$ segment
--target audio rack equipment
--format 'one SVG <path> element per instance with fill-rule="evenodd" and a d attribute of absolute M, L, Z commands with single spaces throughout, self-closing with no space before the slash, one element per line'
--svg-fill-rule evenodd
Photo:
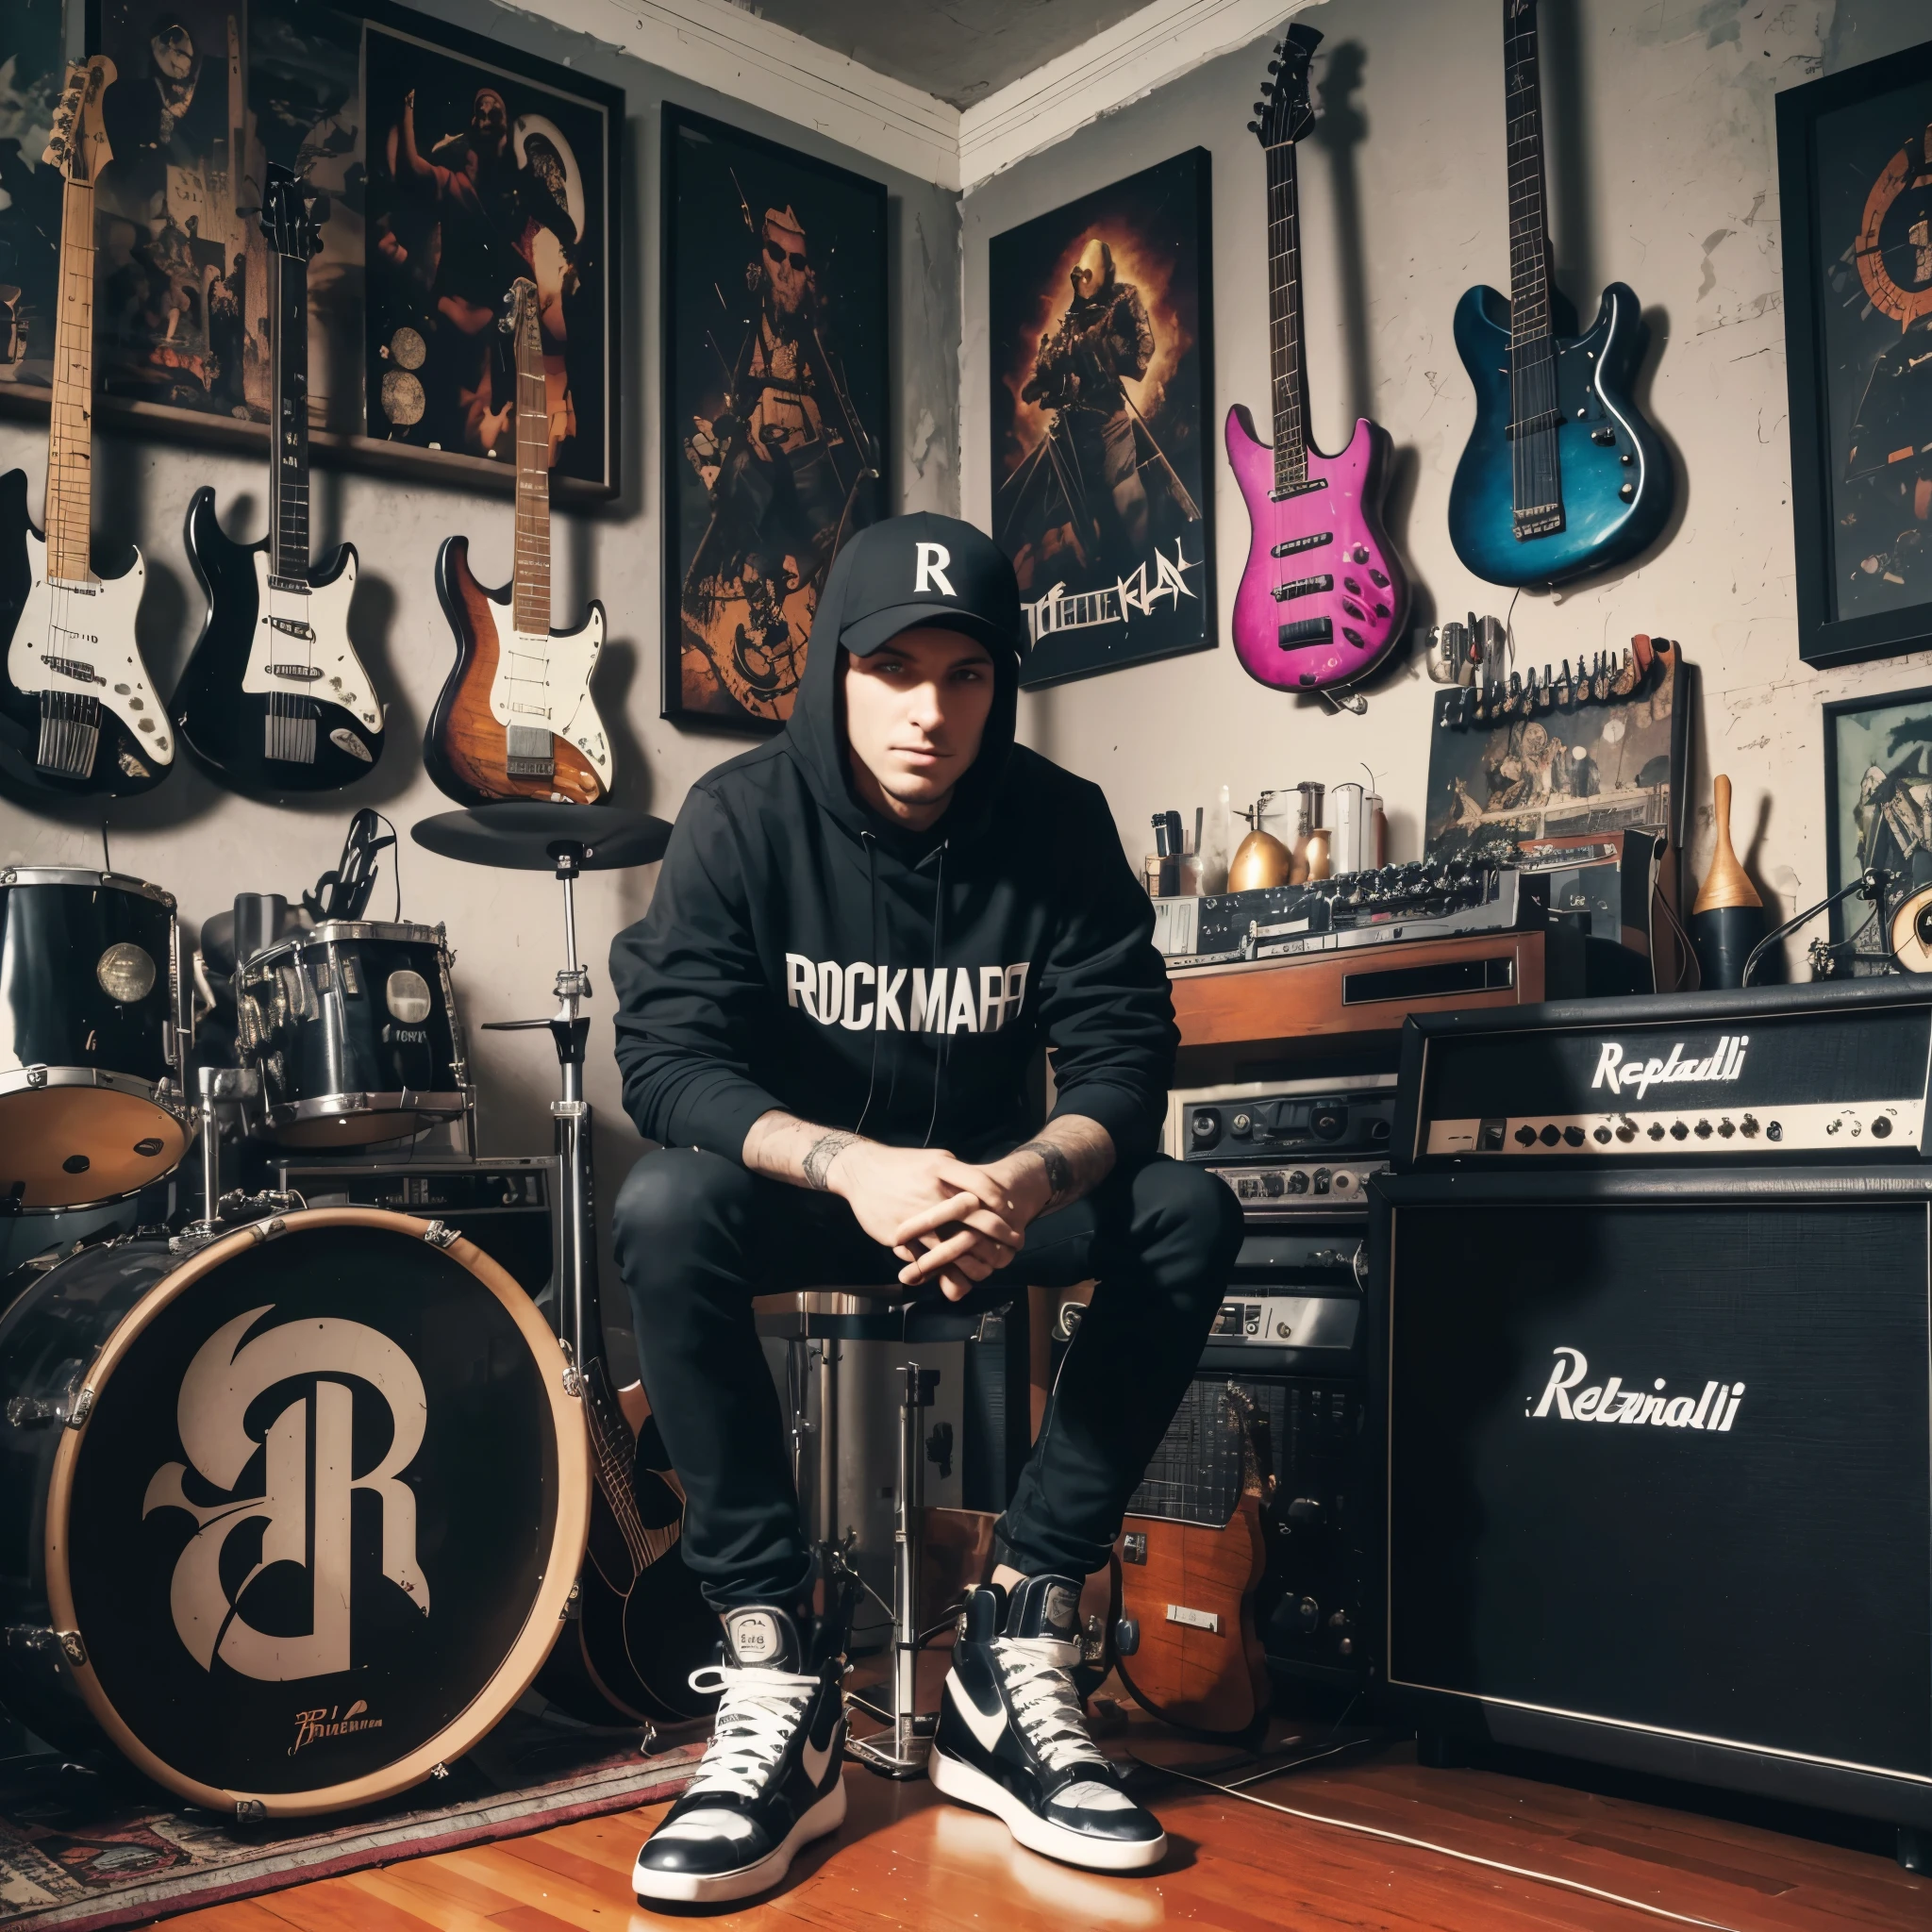
<path fill-rule="evenodd" d="M 1386 1074 L 1368 1074 L 1346 1080 L 1262 1081 L 1174 1091 L 1169 1098 L 1166 1149 L 1176 1158 L 1205 1165 L 1235 1191 L 1250 1218 L 1266 1221 L 1341 1211 L 1360 1215 L 1362 1190 L 1369 1174 L 1386 1166 L 1395 1108 L 1394 1078 Z"/>
<path fill-rule="evenodd" d="M 1291 957 L 1462 934 L 1540 929 L 1547 921 L 1547 883 L 1537 874 L 1478 861 L 1415 861 L 1307 882 L 1214 896 L 1157 899 L 1157 938 L 1173 972 L 1236 961 Z"/>

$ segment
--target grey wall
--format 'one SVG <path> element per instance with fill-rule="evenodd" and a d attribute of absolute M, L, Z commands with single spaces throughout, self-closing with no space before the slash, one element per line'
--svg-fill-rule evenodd
<path fill-rule="evenodd" d="M 391 706 L 385 759 L 373 778 L 351 792 L 276 809 L 225 794 L 186 762 L 150 797 L 50 818 L 0 799 L 0 858 L 98 866 L 101 816 L 110 821 L 114 867 L 161 884 L 177 895 L 190 932 L 243 889 L 298 893 L 335 861 L 349 811 L 374 804 L 401 826 L 404 916 L 447 924 L 482 1094 L 482 1145 L 495 1153 L 547 1152 L 556 1067 L 543 1035 L 484 1035 L 480 1021 L 545 1013 L 561 947 L 560 894 L 541 874 L 491 873 L 435 858 L 406 840 L 409 824 L 450 805 L 421 771 L 421 731 L 453 657 L 431 575 L 442 537 L 467 531 L 480 575 L 497 582 L 508 576 L 513 508 L 508 499 L 318 471 L 313 511 L 317 555 L 348 538 L 359 547 L 361 573 L 351 627 Z M 566 624 L 591 595 L 604 599 L 612 626 L 595 691 L 619 747 L 615 802 L 675 817 L 691 782 L 750 741 L 676 729 L 659 720 L 660 578 L 658 212 L 660 106 L 668 98 L 885 181 L 890 191 L 895 508 L 958 509 L 958 197 L 875 164 L 867 156 L 517 11 L 428 0 L 426 10 L 625 89 L 625 499 L 605 511 L 558 515 L 555 540 L 556 610 Z M 180 538 L 188 499 L 199 485 L 213 484 L 228 528 L 250 538 L 262 527 L 261 464 L 172 444 L 102 436 L 96 446 L 96 563 L 117 570 L 127 541 L 140 543 L 149 570 L 140 639 L 159 688 L 169 690 L 193 641 L 202 611 Z M 610 1049 L 608 943 L 647 903 L 655 868 L 587 878 L 579 897 L 579 935 L 595 988 L 588 1092 L 598 1110 L 599 1185 L 607 1204 L 641 1145 L 622 1114 Z M 0 420 L 0 471 L 24 465 L 38 516 L 45 459 L 44 431 Z M 373 905 L 382 918 L 392 903 L 387 877 Z"/>
<path fill-rule="evenodd" d="M 1627 279 L 1643 302 L 1656 338 L 1641 395 L 1682 465 L 1680 520 L 1662 550 L 1622 576 L 1563 595 L 1524 593 L 1514 614 L 1522 665 L 1624 644 L 1634 630 L 1680 639 L 1705 690 L 1693 798 L 1707 799 L 1713 769 L 1736 780 L 1735 828 L 1748 865 L 1793 908 L 1823 894 L 1821 700 L 1924 683 L 1925 657 L 1812 676 L 1796 658 L 1774 92 L 1902 48 L 1932 33 L 1924 0 L 1809 0 L 1773 7 L 1722 0 L 1541 0 L 1553 220 L 1560 280 L 1588 318 L 1607 279 Z M 1495 0 L 1334 0 L 1301 16 L 1326 36 L 1314 74 L 1326 131 L 1299 152 L 1313 426 L 1322 447 L 1340 448 L 1358 412 L 1374 416 L 1396 440 L 1393 527 L 1436 612 L 1504 611 L 1507 596 L 1466 574 L 1446 539 L 1447 490 L 1473 415 L 1472 392 L 1450 338 L 1452 308 L 1471 283 L 1507 287 L 1499 16 Z M 1226 642 L 1221 649 L 1058 688 L 1025 703 L 1022 729 L 1040 748 L 1105 785 L 1137 863 L 1154 809 L 1210 802 L 1227 782 L 1238 804 L 1304 777 L 1336 784 L 1374 772 L 1391 812 L 1395 857 L 1415 856 L 1425 780 L 1430 688 L 1414 660 L 1372 696 L 1366 717 L 1332 717 L 1318 701 L 1272 692 L 1246 677 Z M 1262 42 L 1189 75 L 970 193 L 965 204 L 964 514 L 982 521 L 990 510 L 986 242 L 1013 224 L 1198 142 L 1213 152 L 1216 366 L 1215 426 L 1236 400 L 1268 420 L 1263 158 L 1245 127 L 1269 53 Z M 1247 546 L 1246 511 L 1223 463 L 1216 496 L 1222 635 Z M 1701 874 L 1708 830 L 1691 849 Z"/>

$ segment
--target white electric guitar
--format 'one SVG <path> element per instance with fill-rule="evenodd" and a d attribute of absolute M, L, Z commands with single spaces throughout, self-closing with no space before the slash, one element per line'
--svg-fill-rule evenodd
<path fill-rule="evenodd" d="M 42 791 L 125 795 L 150 790 L 173 769 L 175 736 L 139 650 L 135 625 L 146 573 L 139 552 L 119 577 L 101 579 L 91 568 L 94 183 L 110 156 L 102 115 L 102 97 L 115 77 L 114 63 L 99 56 L 70 67 L 43 160 L 64 175 L 44 536 L 28 521 L 25 472 L 0 476 L 0 633 L 8 637 L 4 677 L 0 677 L 0 766 L 17 782 Z"/>
<path fill-rule="evenodd" d="M 496 591 L 482 588 L 470 568 L 466 537 L 447 538 L 438 558 L 437 590 L 456 637 L 458 660 L 435 707 L 425 740 L 425 764 L 439 787 L 466 805 L 519 798 L 593 803 L 608 794 L 613 771 L 608 736 L 589 690 L 607 630 L 604 608 L 593 600 L 583 624 L 570 633 L 551 630 L 548 396 L 535 283 L 520 278 L 508 292 L 505 324 L 514 340 L 517 476 L 513 584 Z M 511 623 L 500 622 L 505 604 Z"/>

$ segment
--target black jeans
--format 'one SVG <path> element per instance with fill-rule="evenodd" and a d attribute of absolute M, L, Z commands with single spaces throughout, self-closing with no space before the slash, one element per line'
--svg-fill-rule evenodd
<path fill-rule="evenodd" d="M 630 1295 L 645 1386 L 666 1448 L 687 1493 L 682 1550 L 714 1606 L 797 1599 L 809 1578 L 811 1559 L 792 1484 L 785 1423 L 754 1324 L 752 1296 L 809 1287 L 896 1283 L 899 1262 L 862 1232 L 843 1201 L 753 1175 L 735 1161 L 701 1150 L 667 1149 L 639 1160 L 619 1195 L 613 1219 L 616 1257 Z M 974 1291 L 974 1304 L 1097 1277 L 1096 1292 L 1061 1368 L 1039 1438 L 997 1532 L 1004 1557 L 1024 1573 L 1084 1575 L 1105 1566 L 1124 1509 L 1194 1373 L 1241 1239 L 1241 1216 L 1232 1191 L 1205 1171 L 1158 1156 L 1115 1173 L 1091 1195 L 1034 1223 L 1016 1264 Z"/>

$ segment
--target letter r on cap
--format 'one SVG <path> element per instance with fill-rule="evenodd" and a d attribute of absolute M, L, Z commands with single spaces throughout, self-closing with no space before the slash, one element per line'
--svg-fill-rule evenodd
<path fill-rule="evenodd" d="M 936 587 L 941 593 L 950 598 L 958 596 L 945 573 L 950 564 L 950 552 L 945 546 L 935 542 L 921 541 L 916 544 L 916 576 L 914 590 L 915 594 L 925 592 Z"/>

